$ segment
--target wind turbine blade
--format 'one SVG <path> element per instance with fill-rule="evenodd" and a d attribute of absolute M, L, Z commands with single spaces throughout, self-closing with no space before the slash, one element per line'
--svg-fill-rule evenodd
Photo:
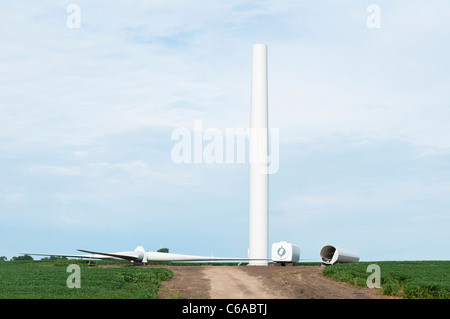
<path fill-rule="evenodd" d="M 147 252 L 147 261 L 166 261 L 170 262 L 183 261 L 243 261 L 258 260 L 262 260 L 266 261 L 270 259 L 260 258 L 238 258 L 218 257 L 196 256 L 191 255 L 175 254 L 171 253 L 151 252 Z"/>
<path fill-rule="evenodd" d="M 141 261 L 142 259 L 142 255 L 137 252 L 133 251 L 122 252 L 116 253 L 109 253 L 97 252 L 79 249 L 76 249 L 79 251 L 102 256 L 112 257 L 117 259 L 121 259 L 131 261 Z M 95 257 L 93 258 L 98 258 L 103 259 L 100 257 Z M 105 257 L 103 258 L 106 259 Z"/>

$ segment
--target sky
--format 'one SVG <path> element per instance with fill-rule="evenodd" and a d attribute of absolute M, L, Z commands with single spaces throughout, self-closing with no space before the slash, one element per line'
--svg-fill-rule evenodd
<path fill-rule="evenodd" d="M 247 257 L 249 165 L 247 160 L 176 162 L 172 152 L 179 141 L 172 133 L 181 130 L 191 132 L 191 153 L 199 151 L 194 141 L 194 125 L 200 123 L 201 151 L 205 152 L 212 139 L 206 132 L 226 133 L 226 129 L 247 129 L 250 121 L 251 45 L 267 43 L 269 83 L 269 126 L 280 132 L 271 150 L 277 149 L 278 170 L 269 175 L 269 245 L 283 240 L 299 245 L 301 258 L 318 261 L 321 247 L 330 244 L 356 251 L 363 261 L 402 260 L 450 260 L 450 59 L 450 2 L 443 0 L 421 1 L 354 0 L 340 1 L 210 1 L 142 1 L 135 0 L 103 1 L 20 1 L 3 2 L 0 17 L 0 253 L 9 259 L 22 253 L 77 253 L 76 248 L 109 252 L 131 250 L 140 245 L 151 252 L 163 247 L 174 253 L 230 257 Z"/>

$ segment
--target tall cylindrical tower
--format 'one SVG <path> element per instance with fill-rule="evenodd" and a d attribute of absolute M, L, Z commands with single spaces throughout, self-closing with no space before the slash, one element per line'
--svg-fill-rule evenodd
<path fill-rule="evenodd" d="M 254 258 L 260 260 L 250 260 L 249 265 L 257 265 L 268 266 L 268 99 L 267 54 L 267 46 L 264 44 L 254 44 L 252 50 L 252 68 L 251 91 L 251 116 L 249 146 L 250 177 L 249 202 L 249 258 Z"/>

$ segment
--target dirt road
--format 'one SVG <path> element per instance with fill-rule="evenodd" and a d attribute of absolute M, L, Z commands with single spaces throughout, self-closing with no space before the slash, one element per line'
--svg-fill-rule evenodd
<path fill-rule="evenodd" d="M 387 298 L 377 294 L 376 290 L 365 288 L 355 288 L 348 284 L 338 282 L 322 276 L 322 266 L 277 267 L 273 266 L 265 267 L 231 266 L 163 266 L 171 269 L 174 274 L 172 279 L 163 283 L 160 288 L 160 298 L 205 299 L 374 299 Z"/>

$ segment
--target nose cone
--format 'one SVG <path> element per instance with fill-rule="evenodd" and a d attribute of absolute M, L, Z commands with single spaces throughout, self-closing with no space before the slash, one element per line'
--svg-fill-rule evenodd
<path fill-rule="evenodd" d="M 137 253 L 138 253 L 139 257 L 138 261 L 141 262 L 147 262 L 147 258 L 146 251 L 143 246 L 137 246 L 134 251 Z"/>

